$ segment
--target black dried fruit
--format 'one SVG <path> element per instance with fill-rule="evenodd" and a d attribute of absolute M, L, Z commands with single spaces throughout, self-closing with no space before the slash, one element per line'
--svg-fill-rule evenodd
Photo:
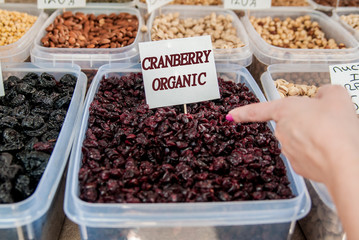
<path fill-rule="evenodd" d="M 21 79 L 15 76 L 10 76 L 4 83 L 6 96 L 0 98 L 0 189 L 0 203 L 8 203 L 17 202 L 25 199 L 33 193 L 47 165 L 65 117 L 76 83 L 76 77 L 68 74 L 64 75 L 58 83 L 53 76 L 47 73 L 42 73 L 40 76 L 35 73 L 28 73 Z"/>

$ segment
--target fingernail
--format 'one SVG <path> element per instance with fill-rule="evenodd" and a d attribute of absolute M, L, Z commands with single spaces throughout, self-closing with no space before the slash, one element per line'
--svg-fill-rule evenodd
<path fill-rule="evenodd" d="M 226 116 L 226 120 L 227 120 L 231 122 L 233 121 L 233 118 L 231 114 L 227 114 Z"/>

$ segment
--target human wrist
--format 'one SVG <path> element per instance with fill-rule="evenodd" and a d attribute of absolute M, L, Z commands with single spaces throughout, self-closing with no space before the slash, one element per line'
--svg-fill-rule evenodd
<path fill-rule="evenodd" d="M 340 157 L 335 157 L 335 159 L 331 158 L 330 163 L 331 165 L 329 174 L 327 174 L 328 178 L 324 182 L 327 186 L 330 192 L 336 192 L 338 188 L 342 188 L 347 186 L 351 184 L 353 180 L 359 177 L 359 151 L 348 151 Z"/>

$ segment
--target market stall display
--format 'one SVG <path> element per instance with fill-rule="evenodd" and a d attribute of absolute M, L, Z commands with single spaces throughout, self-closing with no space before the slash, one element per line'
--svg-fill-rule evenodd
<path fill-rule="evenodd" d="M 177 0 L 148 14 L 145 0 L 89 0 L 86 8 L 57 10 L 48 18 L 45 12 L 37 9 L 35 4 L 0 4 L 0 19 L 7 19 L 7 27 L 0 29 L 0 60 L 7 90 L 12 92 L 5 97 L 7 106 L 0 106 L 1 150 L 31 147 L 36 134 L 43 134 L 31 153 L 10 155 L 0 152 L 0 236 L 9 239 L 46 239 L 58 236 L 64 218 L 63 203 L 67 216 L 79 226 L 83 239 L 139 238 L 164 239 L 289 239 L 297 220 L 308 239 L 329 239 L 342 240 L 345 236 L 334 206 L 325 187 L 315 182 L 305 181 L 294 173 L 287 159 L 280 154 L 272 135 L 273 123 L 241 125 L 235 134 L 248 136 L 244 139 L 229 139 L 228 134 L 234 134 L 224 118 L 227 106 L 265 100 L 252 75 L 269 100 L 290 96 L 314 96 L 320 86 L 329 82 L 329 73 L 322 64 L 357 62 L 359 58 L 358 10 L 359 1 L 340 1 L 340 8 L 334 9 L 335 1 L 314 0 L 272 1 L 272 9 L 241 12 L 246 15 L 239 20 L 240 13 L 223 9 L 221 0 Z M 182 107 L 169 107 L 159 111 L 146 108 L 143 103 L 140 68 L 136 63 L 140 62 L 138 42 L 197 36 L 211 34 L 220 85 L 226 98 L 212 103 L 188 105 L 189 114 L 182 114 Z M 34 94 L 39 97 L 45 106 L 67 104 L 71 98 L 63 89 L 44 97 L 41 93 L 44 87 L 8 84 L 19 77 L 45 83 L 54 77 L 58 83 L 67 72 L 76 77 L 77 85 L 62 129 L 55 144 L 56 132 L 38 126 L 46 124 L 58 129 L 54 121 L 64 120 L 64 111 L 55 110 L 47 117 L 42 110 L 28 117 L 23 116 L 31 107 L 26 101 L 34 102 Z M 271 166 L 260 166 L 256 161 L 260 154 L 251 141 L 270 142 Z M 11 23 L 15 19 L 27 20 L 23 13 L 33 15 L 36 19 L 30 28 L 16 31 Z M 68 183 L 64 202 L 65 178 L 63 174 L 73 139 L 78 136 L 69 167 Z M 20 62 L 29 60 L 30 48 L 32 65 L 8 65 L 4 62 Z M 86 88 L 95 78 L 88 92 L 85 110 L 81 110 Z M 333 13 L 332 18 L 310 8 Z M 77 111 L 83 119 L 74 127 Z M 110 121 L 121 121 L 122 128 L 116 128 Z M 233 145 L 235 141 L 243 143 L 248 149 Z M 219 152 L 230 153 L 234 154 L 227 156 L 217 156 Z M 272 63 L 286 63 L 290 65 L 277 66 Z M 237 95 L 245 99 L 238 104 Z M 107 139 L 112 135 L 116 135 L 111 143 Z M 14 32 L 14 41 L 7 37 Z M 161 150 L 154 150 L 156 144 L 161 146 Z M 24 133 L 17 130 L 19 126 L 24 128 Z M 115 142 L 119 147 L 108 148 Z M 160 155 L 164 161 L 155 162 Z M 135 159 L 140 155 L 141 165 Z M 111 103 L 118 98 L 119 104 Z M 238 179 L 248 181 L 240 184 Z M 262 156 L 265 163 L 270 160 Z M 179 157 L 183 163 L 177 165 Z M 9 11 L 17 11 L 10 16 Z M 311 212 L 309 196 L 312 200 Z"/>

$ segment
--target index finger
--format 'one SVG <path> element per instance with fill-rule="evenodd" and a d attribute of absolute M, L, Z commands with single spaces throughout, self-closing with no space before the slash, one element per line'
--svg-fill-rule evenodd
<path fill-rule="evenodd" d="M 230 111 L 227 116 L 228 116 L 227 119 L 231 117 L 236 122 L 263 122 L 267 121 L 272 120 L 276 121 L 278 119 L 275 119 L 277 109 L 281 102 L 281 100 L 276 100 L 271 102 L 267 102 L 255 103 L 239 107 L 236 108 Z"/>

